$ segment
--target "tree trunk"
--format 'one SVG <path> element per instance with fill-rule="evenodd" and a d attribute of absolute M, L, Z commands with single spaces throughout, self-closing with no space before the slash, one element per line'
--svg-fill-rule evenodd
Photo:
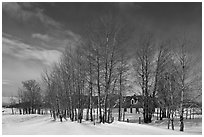
<path fill-rule="evenodd" d="M 87 112 L 86 116 L 86 120 L 89 120 L 89 115 L 90 103 L 90 96 L 88 100 Z"/>
<path fill-rule="evenodd" d="M 14 108 L 12 106 L 12 115 L 14 115 Z"/>
<path fill-rule="evenodd" d="M 186 108 L 186 120 L 188 117 L 188 108 Z"/>
<path fill-rule="evenodd" d="M 101 124 L 102 120 L 102 113 L 100 100 L 100 94 L 99 92 L 98 100 L 99 112 L 99 121 Z"/>
<path fill-rule="evenodd" d="M 172 111 L 172 115 L 171 122 L 172 130 L 174 130 L 174 118 L 173 109 Z"/>
<path fill-rule="evenodd" d="M 93 120 L 93 107 L 92 94 L 93 94 L 92 91 L 93 93 L 92 89 L 93 91 L 92 84 L 91 82 L 91 89 L 90 102 L 90 118 L 92 122 Z"/>
<path fill-rule="evenodd" d="M 168 107 L 167 111 L 168 123 L 168 130 L 170 127 L 170 111 Z"/>
<path fill-rule="evenodd" d="M 167 117 L 166 112 L 166 108 L 163 108 L 162 111 L 162 118 L 166 118 Z"/>
<path fill-rule="evenodd" d="M 160 115 L 160 120 L 162 120 L 163 119 L 162 114 L 162 108 L 160 106 L 160 112 L 159 117 Z"/>
<path fill-rule="evenodd" d="M 20 107 L 19 112 L 21 116 L 22 112 L 21 108 Z"/>
<path fill-rule="evenodd" d="M 157 121 L 159 116 L 159 111 L 157 107 Z"/>
<path fill-rule="evenodd" d="M 75 117 L 74 112 L 74 108 L 72 106 L 71 112 L 71 116 L 70 116 L 72 123 L 74 120 L 74 115 Z"/>
<path fill-rule="evenodd" d="M 183 107 L 183 101 L 184 87 L 184 80 L 183 82 L 182 86 L 183 85 L 181 93 L 181 99 L 180 110 L 181 108 L 180 117 L 180 131 L 184 131 L 184 125 L 183 118 L 184 120 L 183 115 L 183 110 L 184 112 Z"/>
<path fill-rule="evenodd" d="M 98 122 L 99 115 L 99 111 L 98 106 L 99 104 L 96 105 L 97 109 L 96 107 L 97 111 L 97 120 Z M 95 118 L 95 113 L 94 116 Z M 95 112 L 95 111 L 94 110 L 94 112 Z"/>
<path fill-rule="evenodd" d="M 184 122 L 183 122 L 183 114 L 180 115 L 180 131 L 184 131 Z M 183 111 L 183 110 L 182 110 Z M 183 112 L 182 112 L 183 113 Z"/>
<path fill-rule="evenodd" d="M 56 119 L 56 115 L 54 109 L 53 111 L 53 117 L 55 121 Z"/>
<path fill-rule="evenodd" d="M 125 107 L 123 110 L 123 121 L 125 121 Z"/>
<path fill-rule="evenodd" d="M 31 110 L 32 109 L 28 108 L 29 114 L 31 114 Z"/>
<path fill-rule="evenodd" d="M 119 81 L 120 85 L 119 94 L 119 104 L 118 117 L 118 121 L 121 121 L 121 116 L 122 112 L 121 114 L 122 100 L 122 73 L 120 73 L 120 77 Z"/>
<path fill-rule="evenodd" d="M 97 57 L 97 81 L 98 95 L 98 104 L 99 110 L 99 114 L 100 124 L 102 121 L 102 112 L 101 108 L 100 95 L 100 91 L 101 93 L 100 88 L 100 70 L 99 57 Z"/>
<path fill-rule="evenodd" d="M 38 110 L 38 114 L 40 114 L 40 107 Z"/>
<path fill-rule="evenodd" d="M 75 121 L 78 121 L 78 115 L 76 107 L 74 110 L 75 116 L 74 115 Z"/>
<path fill-rule="evenodd" d="M 121 121 L 121 106 L 119 105 L 119 108 L 118 108 L 118 121 Z M 120 103 L 119 103 L 120 104 Z"/>
<path fill-rule="evenodd" d="M 91 106 L 90 111 L 90 120 L 93 121 L 93 108 Z"/>

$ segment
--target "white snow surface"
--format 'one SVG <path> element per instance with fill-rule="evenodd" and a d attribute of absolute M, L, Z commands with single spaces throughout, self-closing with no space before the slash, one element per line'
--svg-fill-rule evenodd
<path fill-rule="evenodd" d="M 84 121 L 81 123 L 76 122 L 72 122 L 69 120 L 61 122 L 59 120 L 53 121 L 51 117 L 48 115 L 41 115 L 34 114 L 30 115 L 2 115 L 2 134 L 5 135 L 186 135 L 187 133 L 165 129 L 155 127 L 151 126 L 134 123 L 119 122 L 117 121 L 110 124 L 107 123 L 103 124 L 96 123 L 96 125 L 92 124 L 94 122 Z"/>

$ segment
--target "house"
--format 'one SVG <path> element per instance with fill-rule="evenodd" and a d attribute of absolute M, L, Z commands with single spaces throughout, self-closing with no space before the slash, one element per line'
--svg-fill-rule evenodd
<path fill-rule="evenodd" d="M 126 112 L 128 108 L 129 110 L 130 111 L 128 112 L 133 113 L 133 109 L 135 109 L 136 113 L 139 113 L 139 109 L 143 107 L 142 102 L 143 102 L 142 97 L 143 96 L 139 95 L 138 96 L 134 94 L 133 96 L 125 96 L 124 99 L 123 107 L 125 110 Z"/>

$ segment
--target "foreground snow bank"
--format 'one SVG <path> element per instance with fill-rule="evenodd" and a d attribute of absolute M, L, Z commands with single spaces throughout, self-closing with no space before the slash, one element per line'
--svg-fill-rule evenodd
<path fill-rule="evenodd" d="M 52 134 L 57 135 L 63 134 L 61 135 L 78 135 L 80 134 L 85 135 L 87 134 L 92 135 L 90 134 L 99 135 L 150 135 L 154 134 L 157 135 L 161 134 L 170 135 L 178 135 L 182 134 L 185 135 L 185 133 L 164 129 L 159 128 L 146 125 L 140 125 L 135 123 L 115 122 L 111 124 L 98 124 L 94 125 L 93 123 L 84 121 L 83 123 L 72 122 L 68 120 L 69 121 L 63 121 L 62 123 L 58 121 L 54 121 L 47 115 L 41 116 L 43 115 L 3 115 L 2 118 L 2 126 L 3 132 L 2 130 L 3 135 L 19 135 L 17 134 L 26 135 L 33 135 L 37 134 L 46 135 Z"/>
<path fill-rule="evenodd" d="M 202 133 L 202 116 L 200 115 L 195 118 L 193 119 L 184 119 L 184 131 L 185 133 L 196 134 L 201 135 Z M 162 120 L 156 120 L 149 124 L 150 125 L 155 126 L 161 128 L 167 129 L 168 121 L 168 120 L 169 119 L 165 118 Z M 174 119 L 174 129 L 177 131 L 181 130 L 180 129 L 180 119 L 176 118 L 178 119 Z M 170 124 L 170 128 L 171 130 L 171 126 Z"/>

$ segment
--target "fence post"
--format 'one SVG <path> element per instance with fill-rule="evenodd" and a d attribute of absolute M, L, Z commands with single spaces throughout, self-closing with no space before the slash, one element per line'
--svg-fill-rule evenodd
<path fill-rule="evenodd" d="M 139 124 L 141 124 L 141 117 L 139 117 Z"/>
<path fill-rule="evenodd" d="M 188 108 L 186 108 L 186 120 L 188 116 Z"/>

